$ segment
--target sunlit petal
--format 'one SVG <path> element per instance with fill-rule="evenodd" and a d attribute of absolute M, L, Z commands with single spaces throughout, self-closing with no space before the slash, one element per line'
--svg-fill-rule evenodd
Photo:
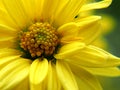
<path fill-rule="evenodd" d="M 54 58 L 60 59 L 64 59 L 62 58 L 68 57 L 72 55 L 77 53 L 85 47 L 85 44 L 84 43 L 76 42 L 72 42 L 74 43 L 67 44 L 63 46 L 59 49 L 58 54 L 53 55 L 56 57 Z"/>
<path fill-rule="evenodd" d="M 84 46 L 84 48 L 81 43 L 77 43 L 77 48 L 76 45 L 72 44 L 65 45 L 62 47 L 61 48 L 59 52 L 54 56 L 58 59 L 64 59 L 64 60 L 74 64 L 79 65 L 90 67 L 109 67 L 116 66 L 120 65 L 120 58 L 116 57 L 105 51 L 99 48 L 92 46 Z M 66 49 L 64 48 L 67 47 Z M 82 48 L 80 47 L 82 46 Z M 62 49 L 63 47 L 63 51 Z"/>
<path fill-rule="evenodd" d="M 32 64 L 30 68 L 30 86 L 31 90 L 37 90 L 35 89 L 39 90 L 37 89 L 42 90 L 42 85 L 41 84 L 45 78 L 48 72 L 48 61 L 46 59 L 42 60 L 36 59 Z"/>
<path fill-rule="evenodd" d="M 28 77 L 24 79 L 20 84 L 16 86 L 13 90 L 29 90 L 29 81 Z"/>
<path fill-rule="evenodd" d="M 113 77 L 116 76 L 120 76 L 120 72 L 119 68 L 115 67 L 103 68 L 92 68 L 82 67 L 84 68 L 88 71 L 96 75 L 105 76 Z"/>
<path fill-rule="evenodd" d="M 72 21 L 74 18 L 78 13 L 78 12 L 85 1 L 86 0 L 80 0 L 78 3 L 78 0 L 60 0 L 58 7 L 56 8 L 56 12 L 54 14 L 54 23 L 58 25 L 61 25 L 68 22 Z"/>
<path fill-rule="evenodd" d="M 58 28 L 58 32 L 61 36 L 61 43 L 69 43 L 75 41 L 85 42 L 87 44 L 91 43 L 94 39 L 100 35 L 100 31 L 101 27 L 100 22 L 101 17 L 99 16 L 91 16 L 81 19 L 79 19 L 79 21 L 69 23 L 65 24 Z"/>
<path fill-rule="evenodd" d="M 29 20 L 29 18 L 28 18 L 23 6 L 22 1 L 20 0 L 11 0 L 13 1 L 7 0 L 2 0 L 3 3 L 6 9 L 10 16 L 13 20 L 16 24 L 17 22 L 18 27 L 21 28 L 28 24 Z M 18 18 L 19 18 L 19 19 L 18 20 Z"/>
<path fill-rule="evenodd" d="M 75 80 L 74 76 L 69 67 L 67 64 L 59 60 L 58 60 L 56 64 L 56 68 L 58 77 L 61 82 L 61 83 L 65 89 L 66 90 L 78 90 L 77 84 Z"/>
<path fill-rule="evenodd" d="M 50 60 L 48 67 L 48 73 L 46 79 L 44 81 L 45 86 L 44 84 L 45 90 L 61 90 L 61 85 L 59 79 L 58 79 L 55 67 L 55 63 L 54 65 Z M 46 86 L 47 84 L 47 88 Z"/>
<path fill-rule="evenodd" d="M 81 90 L 82 89 L 84 88 L 85 90 L 102 90 L 102 88 L 100 84 L 96 78 L 97 77 L 93 77 L 95 76 L 93 75 L 84 69 L 79 66 L 77 66 L 70 64 L 71 69 L 76 76 L 79 77 L 79 84 L 82 85 L 84 85 L 83 87 L 83 88 L 79 86 Z M 84 87 L 85 85 L 86 87 L 86 89 Z M 83 84 L 88 84 L 86 85 Z"/>
<path fill-rule="evenodd" d="M 106 8 L 107 7 L 111 4 L 112 0 L 101 0 L 98 2 L 92 3 L 84 5 L 80 10 L 80 12 L 89 10 L 96 9 Z"/>
<path fill-rule="evenodd" d="M 31 61 L 20 58 L 18 59 L 17 59 L 14 61 L 13 61 L 7 65 L 3 67 L 0 71 L 0 82 L 1 80 L 0 85 L 0 89 L 3 90 L 10 90 L 14 88 L 19 84 L 26 78 L 28 77 L 30 64 L 31 64 Z"/>

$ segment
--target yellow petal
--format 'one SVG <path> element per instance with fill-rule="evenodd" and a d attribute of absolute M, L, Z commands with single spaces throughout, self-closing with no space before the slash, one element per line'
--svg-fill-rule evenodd
<path fill-rule="evenodd" d="M 102 90 L 101 86 L 98 80 L 91 74 L 79 66 L 75 66 L 75 65 L 70 64 L 71 69 L 72 71 L 76 76 L 79 77 L 79 85 L 80 85 L 80 90 L 84 90 L 85 89 L 85 90 Z M 84 85 L 82 89 L 81 85 Z M 87 86 L 84 88 L 84 86 Z M 83 84 L 86 84 L 86 85 Z M 83 88 L 84 88 L 84 89 Z M 86 89 L 85 88 L 86 88 Z"/>
<path fill-rule="evenodd" d="M 43 20 L 42 18 L 44 17 L 42 17 L 42 13 L 43 13 L 42 11 L 45 11 L 43 7 L 44 5 L 43 5 L 44 2 L 49 0 L 31 0 L 32 2 L 30 8 L 31 8 L 30 11 L 31 13 L 33 13 L 33 11 L 35 11 L 35 17 L 34 18 L 35 18 L 35 20 L 38 20 L 38 21 Z M 23 0 L 23 3 L 25 0 Z M 30 2 L 30 0 L 27 1 Z M 26 7 L 26 9 L 29 9 Z M 26 4 L 25 4 L 26 5 Z M 34 5 L 34 6 L 33 5 Z M 33 7 L 32 7 L 33 6 Z M 32 10 L 31 9 L 32 9 Z M 49 12 L 49 11 L 48 12 Z M 28 14 L 29 15 L 29 14 Z"/>
<path fill-rule="evenodd" d="M 31 61 L 30 60 L 26 60 L 21 58 L 18 59 L 13 61 L 7 65 L 3 67 L 0 71 L 0 89 L 3 90 L 11 90 L 18 85 L 27 77 L 28 77 L 29 72 L 29 68 Z"/>
<path fill-rule="evenodd" d="M 0 49 L 0 70 L 9 63 L 10 63 L 15 60 L 19 58 L 20 58 L 20 54 L 17 54 L 19 53 L 15 51 L 17 50 L 5 49 Z M 6 50 L 7 50 L 7 51 L 6 52 Z"/>
<path fill-rule="evenodd" d="M 79 55 L 77 55 L 73 58 L 76 59 L 76 63 L 75 61 L 76 65 L 78 62 L 82 64 L 81 65 L 89 67 L 110 67 L 119 66 L 120 64 L 120 58 L 116 57 L 109 53 L 101 49 L 94 46 L 87 46 L 87 47 L 79 52 Z M 79 56 L 80 54 L 80 58 Z"/>
<path fill-rule="evenodd" d="M 3 3 L 8 13 L 9 16 L 10 14 L 10 16 L 13 20 L 18 26 L 20 28 L 22 28 L 27 25 L 25 24 L 28 24 L 29 20 L 28 15 L 27 15 L 23 6 L 23 4 L 21 0 L 11 0 L 13 1 L 7 0 L 2 0 Z"/>
<path fill-rule="evenodd" d="M 75 77 L 75 78 L 77 82 L 79 89 L 80 90 L 91 90 L 91 88 L 87 85 L 89 84 L 87 84 L 80 79 L 80 77 L 76 76 Z"/>
<path fill-rule="evenodd" d="M 12 90 L 29 90 L 29 78 L 28 77 L 26 78 L 17 86 Z"/>
<path fill-rule="evenodd" d="M 74 55 L 78 53 L 79 51 L 85 47 L 85 44 L 84 43 L 76 42 L 72 42 L 74 43 L 67 44 L 61 47 L 57 53 L 59 54 L 55 54 L 54 57 L 58 59 L 67 59 L 65 58 L 69 57 L 74 54 Z"/>
<path fill-rule="evenodd" d="M 55 55 L 55 58 L 59 59 L 63 59 L 69 62 L 70 63 L 72 63 L 76 65 L 80 65 L 90 67 L 109 67 L 116 66 L 120 65 L 120 58 L 118 58 L 101 49 L 93 46 L 86 46 L 84 45 L 83 47 L 82 44 L 78 42 L 79 43 L 75 43 L 78 45 L 74 45 L 74 43 L 65 45 L 62 47 L 61 48 L 59 52 L 57 52 L 59 53 Z M 64 48 L 67 47 L 66 49 Z M 80 47 L 82 46 L 82 48 Z"/>
<path fill-rule="evenodd" d="M 15 37 L 16 37 L 16 33 L 15 32 L 16 30 L 8 26 L 0 24 L 0 45 L 1 47 L 0 48 L 11 46 L 13 42 L 12 42 Z M 9 43 L 9 44 L 8 45 L 8 43 Z"/>
<path fill-rule="evenodd" d="M 109 6 L 111 4 L 112 0 L 101 0 L 98 2 L 91 3 L 89 4 L 85 4 L 80 10 L 80 12 L 85 11 L 91 10 L 94 9 L 98 9 L 105 8 Z"/>
<path fill-rule="evenodd" d="M 61 42 L 64 43 L 70 43 L 72 41 L 78 41 L 85 42 L 87 44 L 91 43 L 94 39 L 99 36 L 101 27 L 100 22 L 101 17 L 99 16 L 90 16 L 82 19 L 78 19 L 80 20 L 75 22 L 65 24 L 63 25 L 59 28 L 58 27 L 58 32 L 61 36 Z"/>
<path fill-rule="evenodd" d="M 43 0 L 43 3 L 41 17 L 40 17 L 43 21 L 47 21 L 51 23 L 53 20 L 52 19 L 54 14 L 56 10 L 56 8 L 61 1 L 59 0 L 51 0 L 53 1 L 47 0 Z M 41 3 L 41 2 L 40 1 L 40 3 Z"/>
<path fill-rule="evenodd" d="M 0 8 L 1 6 L 0 10 L 2 8 L 4 8 L 3 2 L 2 4 L 0 1 Z"/>
<path fill-rule="evenodd" d="M 101 52 L 102 53 L 108 57 L 104 57 L 106 58 L 106 62 L 101 65 L 100 67 L 113 67 L 120 66 L 120 58 L 113 55 L 104 50 L 94 46 L 88 46 L 91 48 L 97 49 L 96 50 Z M 98 66 L 99 66 L 99 65 L 98 64 Z"/>
<path fill-rule="evenodd" d="M 0 14 L 0 17 L 1 19 L 0 19 L 0 48 L 4 48 L 6 46 L 7 47 L 11 45 L 12 42 L 10 41 L 17 36 L 15 36 L 17 34 L 15 33 L 16 29 L 12 27 L 12 24 L 14 25 L 12 22 L 10 22 L 10 18 L 9 17 L 7 17 L 7 13 L 5 13 L 5 11 L 2 11 L 0 10 L 1 14 Z M 9 23 L 10 23 L 10 24 Z M 9 43 L 9 44 L 8 44 Z"/>
<path fill-rule="evenodd" d="M 68 22 L 72 21 L 74 18 L 78 13 L 78 12 L 85 1 L 86 0 L 78 0 L 80 1 L 76 0 L 60 0 L 58 6 L 57 8 L 56 6 L 56 12 L 54 14 L 54 23 L 57 23 L 57 25 L 61 25 Z"/>
<path fill-rule="evenodd" d="M 13 28 L 3 24 L 0 24 L 0 35 L 1 37 L 6 35 L 10 35 L 8 36 L 12 35 L 11 36 L 14 35 L 16 30 Z"/>
<path fill-rule="evenodd" d="M 90 65 L 88 64 L 93 65 L 91 64 L 95 65 L 94 64 L 96 65 L 99 64 L 97 65 L 102 64 L 106 62 L 107 55 L 100 51 L 95 49 L 88 46 L 87 45 L 84 49 L 80 50 L 79 51 L 79 52 L 75 54 L 73 53 L 72 57 L 69 58 L 72 60 L 70 60 L 72 63 L 73 59 L 75 63 L 79 63 L 78 62 L 82 64 L 80 65 L 88 65 L 86 64 Z"/>
<path fill-rule="evenodd" d="M 61 36 L 61 43 L 65 44 L 63 43 L 69 43 L 74 41 L 78 41 L 79 40 L 80 42 L 81 38 L 79 37 L 77 37 L 79 29 L 76 23 L 70 22 L 72 23 L 69 23 L 65 24 L 58 28 L 57 32 L 58 30 L 58 32 Z"/>
<path fill-rule="evenodd" d="M 14 45 L 13 40 L 14 40 L 11 36 L 8 40 L 8 38 L 3 38 L 0 42 L 0 49 L 5 48 L 11 48 L 11 47 L 15 48 Z"/>
<path fill-rule="evenodd" d="M 13 45 L 13 40 L 16 36 L 15 30 L 16 32 L 16 30 L 8 26 L 1 24 L 0 25 L 0 48 L 9 47 Z"/>
<path fill-rule="evenodd" d="M 91 16 L 84 18 L 78 20 L 80 21 L 77 21 L 77 23 L 79 27 L 78 37 L 81 37 L 81 42 L 86 42 L 84 43 L 89 44 L 93 41 L 100 35 L 101 31 L 101 21 L 100 23 L 101 17 L 99 16 Z"/>
<path fill-rule="evenodd" d="M 5 25 L 10 27 L 16 28 L 16 23 L 14 22 L 13 21 L 6 11 L 2 2 L 0 2 L 0 4 L 2 4 L 0 5 L 1 7 L 0 7 L 0 23 L 1 25 Z M 1 5 L 2 5 L 2 6 Z"/>
<path fill-rule="evenodd" d="M 43 1 L 46 1 L 44 0 L 21 0 L 25 11 L 28 17 L 32 22 L 29 23 L 31 23 L 37 21 L 39 21 L 41 17 L 41 14 L 43 5 Z"/>
<path fill-rule="evenodd" d="M 48 61 L 46 59 L 42 60 L 37 59 L 34 61 L 33 62 L 30 68 L 30 89 L 33 90 L 39 90 L 37 89 L 42 90 L 42 85 L 41 84 L 47 75 L 48 71 Z"/>
<path fill-rule="evenodd" d="M 70 69 L 68 65 L 65 63 L 59 60 L 57 60 L 56 64 L 56 68 L 58 77 L 61 82 L 62 85 L 65 90 L 78 90 L 78 87 L 73 74 Z"/>
<path fill-rule="evenodd" d="M 21 57 L 19 56 L 11 55 L 13 56 L 0 56 L 0 70 L 9 63 L 10 63 L 15 60 Z"/>
<path fill-rule="evenodd" d="M 0 57 L 13 55 L 21 55 L 21 54 L 18 50 L 14 49 L 7 48 L 3 48 L 1 49 L 0 50 Z"/>
<path fill-rule="evenodd" d="M 82 67 L 84 68 L 91 73 L 96 74 L 94 75 L 106 76 L 115 77 L 116 76 L 120 76 L 120 72 L 119 68 L 115 67 L 105 68 L 92 68 Z"/>
<path fill-rule="evenodd" d="M 61 85 L 59 80 L 58 79 L 55 68 L 55 65 L 50 62 L 52 61 L 49 61 L 48 72 L 48 74 L 45 80 L 45 85 L 43 85 L 47 88 L 44 90 L 61 90 Z"/>
<path fill-rule="evenodd" d="M 36 4 L 35 1 L 37 0 L 21 0 L 23 6 L 21 7 L 24 8 L 25 13 L 26 13 L 28 18 L 32 21 L 35 20 L 36 16 L 35 18 L 35 14 L 36 6 L 35 8 Z M 40 0 L 38 0 L 38 1 L 39 1 Z"/>

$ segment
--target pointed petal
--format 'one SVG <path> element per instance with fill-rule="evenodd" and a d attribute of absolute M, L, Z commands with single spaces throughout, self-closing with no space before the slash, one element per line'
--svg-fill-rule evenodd
<path fill-rule="evenodd" d="M 60 42 L 64 44 L 67 43 L 73 42 L 74 41 L 78 41 L 79 40 L 80 42 L 81 38 L 82 37 L 77 37 L 79 30 L 79 28 L 76 23 L 70 22 L 72 23 L 69 23 L 65 24 L 58 28 L 58 30 L 57 30 L 60 35 L 61 35 L 61 39 Z"/>
<path fill-rule="evenodd" d="M 56 68 L 58 77 L 61 82 L 62 85 L 65 90 L 78 90 L 78 87 L 73 74 L 70 69 L 68 65 L 65 63 L 59 60 L 57 60 L 56 64 Z"/>
<path fill-rule="evenodd" d="M 101 65 L 100 67 L 113 67 L 120 66 L 120 58 L 115 56 L 104 50 L 94 46 L 90 45 L 89 47 L 92 49 L 96 49 L 96 50 L 101 52 L 102 53 L 106 56 L 105 59 L 106 57 L 106 62 Z M 98 64 L 98 66 L 99 66 L 99 65 Z"/>
<path fill-rule="evenodd" d="M 75 78 L 77 82 L 79 89 L 80 90 L 91 90 L 90 86 L 86 83 L 81 80 L 80 77 L 76 76 L 75 77 Z"/>
<path fill-rule="evenodd" d="M 7 0 L 2 0 L 3 3 L 8 13 L 9 16 L 10 14 L 10 16 L 17 25 L 18 23 L 18 27 L 21 28 L 22 28 L 27 25 L 25 24 L 28 24 L 29 20 L 29 18 L 28 18 L 24 8 L 23 5 L 22 1 L 20 0 L 11 0 L 13 1 Z"/>
<path fill-rule="evenodd" d="M 76 42 L 72 42 L 74 43 L 67 44 L 63 46 L 59 49 L 58 54 L 56 54 L 53 56 L 57 59 L 65 59 L 63 58 L 67 59 L 65 58 L 72 56 L 70 55 L 76 54 L 82 49 L 86 46 L 85 45 L 84 43 Z"/>
<path fill-rule="evenodd" d="M 13 61 L 7 65 L 3 67 L 0 71 L 0 82 L 1 80 L 0 85 L 0 89 L 3 90 L 11 90 L 21 83 L 27 76 L 28 78 L 29 70 L 29 69 L 31 62 L 30 60 L 26 60 L 26 59 L 19 58 L 19 59 Z"/>
<path fill-rule="evenodd" d="M 56 73 L 55 66 L 52 62 L 51 64 L 51 61 L 49 61 L 48 72 L 48 74 L 45 80 L 43 81 L 45 81 L 45 85 L 43 85 L 47 88 L 44 90 L 61 90 L 61 85 Z"/>
<path fill-rule="evenodd" d="M 78 42 L 76 46 L 72 43 L 73 44 L 68 44 L 63 46 L 58 53 L 58 54 L 55 55 L 55 58 L 59 59 L 63 59 L 69 62 L 70 63 L 72 63 L 76 65 L 80 65 L 90 67 L 108 67 L 119 66 L 120 64 L 120 58 L 118 58 L 103 50 L 94 46 L 85 46 L 85 45 L 81 47 L 80 45 L 82 44 Z M 66 49 L 64 48 L 67 47 Z"/>
<path fill-rule="evenodd" d="M 41 84 L 47 75 L 48 71 L 48 61 L 45 59 L 42 60 L 36 59 L 32 64 L 30 68 L 30 78 L 29 76 L 30 80 L 30 89 L 33 90 L 39 90 L 37 89 L 42 90 L 42 85 Z"/>
<path fill-rule="evenodd" d="M 83 43 L 89 44 L 93 41 L 100 35 L 101 31 L 101 24 L 100 19 L 101 21 L 101 16 L 88 16 L 90 17 L 83 18 L 78 20 L 77 23 L 79 27 L 78 37 L 81 37 L 81 42 L 85 42 Z"/>
<path fill-rule="evenodd" d="M 91 74 L 84 69 L 79 66 L 77 66 L 70 64 L 71 69 L 74 74 L 78 77 L 79 77 L 79 82 L 80 86 L 82 85 L 87 86 L 85 90 L 102 90 L 102 88 L 98 80 Z M 82 90 L 84 89 L 80 87 L 80 89 Z M 84 85 L 85 84 L 87 85 Z"/>
<path fill-rule="evenodd" d="M 72 62 L 72 58 L 73 59 L 75 63 L 79 63 L 78 62 L 82 64 L 80 65 L 88 65 L 86 64 L 90 65 L 88 64 L 93 65 L 91 64 L 95 65 L 93 64 L 97 65 L 106 63 L 106 61 L 107 55 L 100 51 L 95 49 L 88 46 L 87 45 L 84 49 L 80 50 L 79 51 L 79 52 L 75 54 L 73 52 L 73 56 L 69 58 L 71 59 L 70 62 Z"/>
<path fill-rule="evenodd" d="M 96 9 L 106 8 L 107 7 L 111 4 L 112 0 L 101 0 L 98 2 L 91 3 L 89 4 L 85 4 L 80 10 L 80 12 L 85 11 Z"/>
<path fill-rule="evenodd" d="M 80 1 L 76 0 L 60 0 L 59 5 L 58 3 L 58 7 L 56 7 L 56 12 L 54 14 L 54 23 L 58 23 L 56 24 L 59 25 L 59 26 L 65 23 L 72 21 L 74 18 L 78 13 L 78 12 L 85 1 L 86 0 L 78 0 Z"/>
<path fill-rule="evenodd" d="M 96 40 L 97 35 L 98 37 L 100 33 L 101 24 L 100 26 L 100 21 L 101 17 L 99 16 L 91 16 L 81 19 L 79 19 L 79 21 L 69 23 L 62 25 L 59 29 L 58 27 L 58 32 L 61 36 L 61 42 L 64 43 L 69 43 L 73 41 L 77 41 L 84 42 L 87 44 L 91 43 L 95 38 Z"/>
<path fill-rule="evenodd" d="M 92 68 L 82 67 L 84 68 L 91 73 L 95 74 L 96 75 L 105 76 L 109 77 L 107 76 L 111 77 L 120 76 L 120 69 L 116 67 L 104 68 Z"/>

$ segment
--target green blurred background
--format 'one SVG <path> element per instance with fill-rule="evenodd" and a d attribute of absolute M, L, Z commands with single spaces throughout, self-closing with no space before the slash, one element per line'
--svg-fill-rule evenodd
<path fill-rule="evenodd" d="M 113 1 L 110 7 L 107 8 L 99 11 L 99 12 L 108 14 L 109 15 L 113 16 L 114 20 L 115 18 L 116 24 L 116 25 L 114 29 L 111 33 L 106 36 L 105 36 L 109 44 L 109 46 L 111 49 L 110 48 L 111 53 L 112 53 L 120 57 L 120 0 L 113 0 Z"/>
<path fill-rule="evenodd" d="M 101 15 L 99 14 L 103 13 L 101 14 L 106 14 L 110 15 L 115 19 L 116 23 L 116 24 L 113 31 L 104 36 L 109 46 L 109 52 L 110 52 L 115 55 L 119 57 L 120 57 L 120 0 L 113 0 L 113 1 L 110 7 L 100 10 L 97 10 L 97 14 Z M 120 90 L 120 77 L 113 78 L 109 78 L 107 77 L 103 79 L 103 77 L 100 77 L 101 83 L 104 88 L 104 90 Z"/>

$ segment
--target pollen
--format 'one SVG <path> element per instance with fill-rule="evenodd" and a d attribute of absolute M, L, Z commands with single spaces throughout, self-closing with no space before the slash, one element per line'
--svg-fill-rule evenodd
<path fill-rule="evenodd" d="M 23 31 L 20 38 L 20 47 L 24 50 L 29 52 L 32 58 L 33 57 L 38 57 L 49 56 L 53 54 L 54 54 L 54 52 L 57 46 L 59 41 L 57 32 L 55 28 L 48 23 L 37 22 L 29 26 L 27 31 L 25 31 L 27 32 Z"/>

